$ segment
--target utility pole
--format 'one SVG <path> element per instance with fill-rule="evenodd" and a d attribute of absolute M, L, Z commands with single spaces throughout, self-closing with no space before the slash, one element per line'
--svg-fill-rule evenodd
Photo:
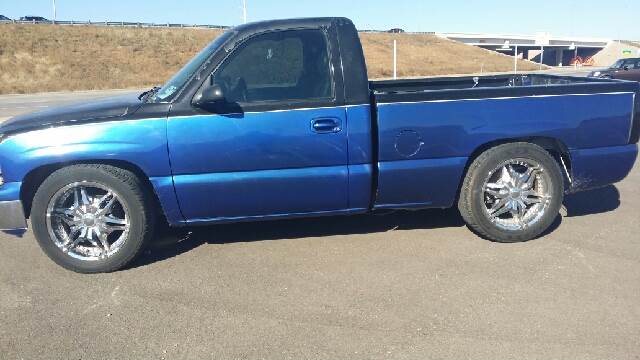
<path fill-rule="evenodd" d="M 53 16 L 53 23 L 57 22 L 56 21 L 56 9 L 55 0 L 52 0 Z"/>
<path fill-rule="evenodd" d="M 242 8 L 243 12 L 243 23 L 246 24 L 247 22 L 247 11 L 246 0 L 243 0 L 243 4 Z"/>

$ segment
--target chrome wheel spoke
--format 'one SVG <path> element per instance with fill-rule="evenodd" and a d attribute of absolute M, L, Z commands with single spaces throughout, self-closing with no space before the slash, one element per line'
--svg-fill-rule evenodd
<path fill-rule="evenodd" d="M 530 167 L 521 177 L 520 184 L 519 186 L 524 189 L 531 189 L 533 186 L 536 176 L 537 172 L 541 169 L 538 167 Z"/>
<path fill-rule="evenodd" d="M 534 196 L 536 197 L 527 197 L 523 199 L 524 203 L 527 205 L 531 205 L 538 204 L 543 202 L 543 199 L 540 197 Z"/>
<path fill-rule="evenodd" d="M 94 228 L 89 228 L 87 231 L 88 235 L 87 236 L 87 240 L 92 244 L 94 248 L 96 248 L 100 249 L 101 247 L 101 246 L 96 239 L 95 240 L 93 235 L 95 231 L 96 232 Z"/>
<path fill-rule="evenodd" d="M 502 199 L 502 198 L 506 197 L 507 193 L 506 192 L 498 191 L 492 189 L 488 189 L 484 191 L 486 192 L 486 193 L 498 199 Z"/>
<path fill-rule="evenodd" d="M 520 229 L 525 229 L 527 226 L 525 222 L 524 223 L 523 218 L 521 215 L 517 215 L 513 217 L 517 225 Z"/>
<path fill-rule="evenodd" d="M 105 224 L 106 223 L 111 224 L 122 225 L 124 226 L 128 224 L 128 221 L 125 219 L 116 218 L 116 217 L 109 215 L 108 215 L 104 217 Z"/>
<path fill-rule="evenodd" d="M 79 208 L 81 204 L 80 203 L 81 194 L 80 193 L 80 189 L 79 187 L 73 189 L 74 202 L 73 205 L 75 209 L 77 209 Z"/>
<path fill-rule="evenodd" d="M 488 194 L 492 196 L 497 199 L 501 199 L 506 197 L 508 194 L 508 190 L 506 185 L 502 183 L 498 182 L 499 183 L 488 183 L 484 191 Z"/>
<path fill-rule="evenodd" d="M 62 251 L 65 253 L 67 253 L 75 248 L 83 239 L 82 237 L 79 237 L 75 239 L 75 240 L 64 246 L 63 245 Z"/>
<path fill-rule="evenodd" d="M 502 168 L 502 172 L 501 174 L 500 181 L 504 184 L 510 184 L 513 180 L 510 173 L 510 172 L 506 165 L 505 167 Z"/>
<path fill-rule="evenodd" d="M 67 253 L 75 248 L 84 240 L 85 240 L 87 231 L 86 228 L 82 227 L 77 227 L 77 231 L 72 232 L 79 235 L 74 239 L 71 237 L 68 238 L 69 241 L 64 244 L 63 245 L 63 252 Z"/>
<path fill-rule="evenodd" d="M 70 249 L 71 249 L 78 245 L 82 240 L 82 236 L 81 236 L 83 228 L 79 226 L 72 228 L 70 232 L 67 237 L 66 241 L 63 244 L 63 251 L 66 252 Z"/>
<path fill-rule="evenodd" d="M 102 246 L 102 257 L 106 257 L 110 250 L 110 247 L 107 234 L 99 229 L 96 229 L 96 235 L 98 238 Z"/>
<path fill-rule="evenodd" d="M 128 223 L 127 219 L 123 219 L 117 218 L 111 215 L 108 215 L 104 217 L 104 228 L 107 234 L 110 234 L 116 231 L 126 231 L 127 227 L 128 227 Z"/>
<path fill-rule="evenodd" d="M 512 217 L 514 221 L 520 229 L 524 228 L 526 226 L 523 220 L 523 219 L 525 215 L 526 207 L 522 202 L 518 201 L 512 201 L 510 204 L 510 212 Z"/>
<path fill-rule="evenodd" d="M 493 206 L 489 211 L 489 212 L 491 219 L 494 219 L 501 215 L 506 213 L 510 210 L 508 206 L 509 203 L 507 199 L 501 199 L 493 205 Z"/>
<path fill-rule="evenodd" d="M 97 203 L 99 209 L 98 214 L 101 215 L 109 213 L 113 207 L 117 200 L 117 197 L 111 192 L 109 192 L 101 198 L 98 202 L 98 205 Z"/>
<path fill-rule="evenodd" d="M 80 191 L 81 201 L 81 205 L 87 205 L 92 204 L 88 195 L 85 187 L 80 187 Z"/>
<path fill-rule="evenodd" d="M 513 186 L 517 186 L 517 182 L 520 176 L 520 174 L 515 170 L 511 164 L 510 164 L 506 166 L 506 168 L 510 178 L 510 184 Z"/>
<path fill-rule="evenodd" d="M 495 189 L 499 190 L 506 189 L 507 186 L 504 184 L 499 182 L 497 183 L 487 183 L 486 186 L 489 189 Z"/>
<path fill-rule="evenodd" d="M 55 208 L 53 214 L 55 215 L 67 217 L 71 218 L 75 217 L 76 212 L 75 209 L 71 208 Z"/>
<path fill-rule="evenodd" d="M 513 217 L 518 219 L 516 220 L 522 221 L 522 220 L 526 215 L 527 209 L 527 205 L 521 200 L 517 200 L 513 202 L 516 209 L 516 213 Z"/>
<path fill-rule="evenodd" d="M 492 213 L 490 217 L 492 221 L 494 221 L 501 215 L 505 214 L 511 210 L 506 206 L 503 206 L 503 207 L 496 211 L 497 212 Z"/>
<path fill-rule="evenodd" d="M 66 244 L 70 243 L 80 238 L 80 234 L 82 229 L 83 228 L 79 226 L 75 226 L 73 227 L 72 227 L 70 232 L 69 232 Z"/>
<path fill-rule="evenodd" d="M 73 209 L 64 209 L 59 208 L 53 210 L 55 211 L 51 214 L 59 218 L 69 226 L 73 226 L 77 225 L 76 216 L 76 211 Z"/>
<path fill-rule="evenodd" d="M 527 205 L 533 205 L 537 204 L 542 203 L 549 199 L 549 195 L 542 195 L 537 192 L 533 190 L 527 190 L 529 191 L 524 191 L 522 194 L 524 203 Z"/>

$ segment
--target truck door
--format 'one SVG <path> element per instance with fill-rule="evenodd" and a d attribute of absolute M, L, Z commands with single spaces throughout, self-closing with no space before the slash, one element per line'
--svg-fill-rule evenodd
<path fill-rule="evenodd" d="M 327 30 L 318 28 L 265 32 L 251 37 L 235 47 L 205 82 L 219 86 L 223 91 L 225 101 L 209 112 L 171 113 L 168 123 L 169 152 L 174 176 L 174 184 L 182 212 L 187 221 L 192 222 L 271 216 L 283 216 L 308 213 L 342 210 L 348 208 L 348 158 L 345 108 L 337 106 L 335 81 L 333 71 L 330 46 Z"/>

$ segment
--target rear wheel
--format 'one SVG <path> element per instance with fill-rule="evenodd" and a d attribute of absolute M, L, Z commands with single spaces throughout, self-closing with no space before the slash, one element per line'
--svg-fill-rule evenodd
<path fill-rule="evenodd" d="M 106 165 L 92 164 L 72 166 L 56 171 L 43 182 L 35 195 L 31 215 L 35 235 L 41 247 L 50 258 L 60 265 L 70 270 L 83 273 L 94 273 L 115 271 L 125 266 L 139 254 L 147 240 L 152 236 L 155 216 L 153 216 L 150 195 L 136 175 L 126 170 Z"/>
<path fill-rule="evenodd" d="M 458 205 L 462 216 L 470 228 L 482 236 L 498 242 L 519 242 L 533 239 L 549 228 L 558 215 L 563 200 L 564 186 L 564 179 L 557 163 L 549 153 L 539 146 L 528 143 L 511 143 L 498 146 L 483 153 L 472 163 L 464 180 Z"/>

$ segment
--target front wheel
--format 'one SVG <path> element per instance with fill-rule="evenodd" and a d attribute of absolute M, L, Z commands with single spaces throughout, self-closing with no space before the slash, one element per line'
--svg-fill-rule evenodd
<path fill-rule="evenodd" d="M 537 237 L 551 226 L 558 214 L 563 201 L 564 187 L 564 180 L 558 164 L 548 152 L 539 146 L 528 143 L 510 143 L 491 148 L 480 155 L 470 166 L 462 186 L 458 205 L 461 214 L 468 226 L 483 237 L 499 242 L 516 242 L 527 241 Z"/>
<path fill-rule="evenodd" d="M 149 193 L 136 175 L 127 170 L 106 165 L 96 164 L 86 164 L 67 167 L 54 172 L 41 185 L 35 195 L 31 214 L 32 224 L 37 241 L 46 254 L 58 264 L 72 271 L 83 273 L 94 273 L 115 271 L 125 266 L 135 258 L 152 235 L 155 217 L 152 213 L 152 207 Z"/>

